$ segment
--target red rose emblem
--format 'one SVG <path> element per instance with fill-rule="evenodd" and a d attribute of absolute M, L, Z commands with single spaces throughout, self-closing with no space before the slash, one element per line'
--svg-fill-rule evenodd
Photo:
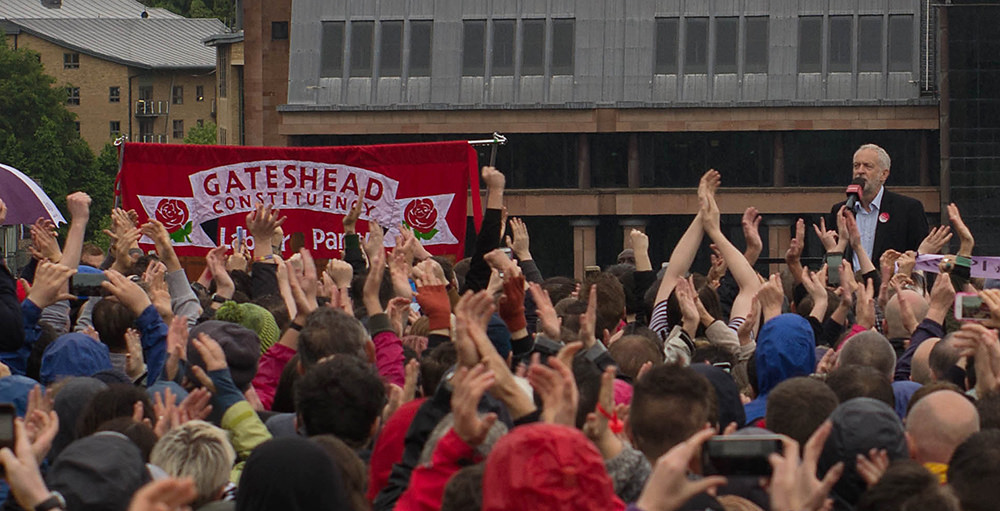
<path fill-rule="evenodd" d="M 425 198 L 412 200 L 406 207 L 404 213 L 404 218 L 409 227 L 417 231 L 426 232 L 431 230 L 435 227 L 438 213 L 432 200 Z"/>
<path fill-rule="evenodd" d="M 168 231 L 174 231 L 182 227 L 188 222 L 189 214 L 188 208 L 185 202 L 175 199 L 162 199 L 158 204 L 154 214 L 156 219 L 161 222 Z"/>

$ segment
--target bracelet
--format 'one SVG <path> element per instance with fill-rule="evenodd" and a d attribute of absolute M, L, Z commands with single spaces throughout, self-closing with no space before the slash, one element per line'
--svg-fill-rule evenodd
<path fill-rule="evenodd" d="M 275 258 L 273 254 L 268 255 L 256 257 L 254 259 L 255 262 L 260 262 L 271 261 Z"/>
<path fill-rule="evenodd" d="M 955 258 L 955 265 L 960 266 L 971 267 L 973 261 L 968 257 L 957 255 Z"/>
<path fill-rule="evenodd" d="M 220 296 L 216 293 L 214 293 L 211 297 L 212 302 L 219 303 L 221 304 L 226 302 L 230 300 L 231 299 Z"/>

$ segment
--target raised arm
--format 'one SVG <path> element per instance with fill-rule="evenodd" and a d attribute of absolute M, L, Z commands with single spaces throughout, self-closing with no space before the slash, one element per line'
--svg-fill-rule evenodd
<path fill-rule="evenodd" d="M 720 225 L 720 213 L 715 197 L 718 184 L 713 187 L 707 187 L 699 190 L 699 200 L 701 204 L 701 217 L 706 234 L 710 237 L 724 257 L 732 275 L 740 287 L 740 291 L 734 301 L 730 316 L 732 318 L 745 318 L 750 310 L 753 298 L 760 286 L 760 278 L 756 272 L 741 252 L 722 233 Z M 716 172 L 716 178 L 718 182 L 718 173 Z"/>
<path fill-rule="evenodd" d="M 676 286 L 678 279 L 683 278 L 690 268 L 703 238 L 703 227 L 702 214 L 700 210 L 689 227 L 675 246 L 670 258 L 669 263 L 657 293 L 655 303 L 659 304 L 668 298 Z M 699 184 L 698 193 L 702 196 L 702 190 L 710 190 L 713 194 L 720 182 L 720 177 L 718 171 L 710 170 L 702 176 Z"/>

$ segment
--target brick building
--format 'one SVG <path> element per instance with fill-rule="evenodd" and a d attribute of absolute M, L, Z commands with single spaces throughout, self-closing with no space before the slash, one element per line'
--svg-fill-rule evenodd
<path fill-rule="evenodd" d="M 122 134 L 128 134 L 133 141 L 179 143 L 191 127 L 215 119 L 215 55 L 201 40 L 226 28 L 217 19 L 186 19 L 162 9 L 148 9 L 132 0 L 46 0 L 6 0 L 0 4 L 0 20 L 10 45 L 16 48 L 28 48 L 38 53 L 47 73 L 67 88 L 67 108 L 77 116 L 81 136 L 95 152 Z"/>

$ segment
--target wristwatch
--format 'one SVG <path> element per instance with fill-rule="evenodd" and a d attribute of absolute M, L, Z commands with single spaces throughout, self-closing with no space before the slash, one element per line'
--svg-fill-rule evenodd
<path fill-rule="evenodd" d="M 217 294 L 212 294 L 211 299 L 213 302 L 222 304 L 230 300 L 230 299 L 223 297 L 222 297 Z"/>
<path fill-rule="evenodd" d="M 59 510 L 67 510 L 67 505 L 65 499 L 58 491 L 52 491 L 47 499 L 38 504 L 34 507 L 34 511 L 49 511 L 58 509 Z"/>

